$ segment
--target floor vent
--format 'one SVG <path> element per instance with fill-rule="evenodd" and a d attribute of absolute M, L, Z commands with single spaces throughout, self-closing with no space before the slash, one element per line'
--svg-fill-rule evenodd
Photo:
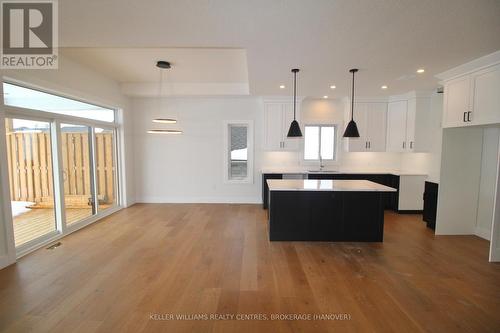
<path fill-rule="evenodd" d="M 62 245 L 62 243 L 60 242 L 56 242 L 58 243 L 53 244 L 46 248 L 46 249 L 51 250 L 56 249 L 58 247 Z"/>

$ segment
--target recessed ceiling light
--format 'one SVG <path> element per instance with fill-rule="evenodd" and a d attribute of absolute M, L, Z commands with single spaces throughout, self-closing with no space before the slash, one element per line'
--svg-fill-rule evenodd
<path fill-rule="evenodd" d="M 389 87 L 387 85 L 383 85 L 382 84 L 381 89 L 386 89 Z"/>
<path fill-rule="evenodd" d="M 329 97 L 326 95 L 324 95 L 323 98 L 326 99 Z"/>
<path fill-rule="evenodd" d="M 285 85 L 280 85 L 279 88 L 281 89 L 285 89 Z"/>
<path fill-rule="evenodd" d="M 416 72 L 420 74 L 425 72 L 425 69 L 421 68 L 416 71 Z"/>
<path fill-rule="evenodd" d="M 336 89 L 336 86 L 335 85 L 331 85 L 330 88 L 331 89 Z"/>

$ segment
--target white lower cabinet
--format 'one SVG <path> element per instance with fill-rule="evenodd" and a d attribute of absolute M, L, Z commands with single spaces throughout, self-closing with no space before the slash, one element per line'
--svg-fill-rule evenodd
<path fill-rule="evenodd" d="M 400 177 L 398 210 L 405 211 L 419 211 L 423 210 L 423 195 L 425 187 L 425 181 L 428 176 L 420 175 L 401 175 Z"/>
<path fill-rule="evenodd" d="M 267 151 L 295 151 L 299 149 L 300 145 L 300 138 L 287 138 L 288 129 L 293 119 L 293 102 L 281 100 L 266 100 L 264 103 L 264 132 L 263 149 Z M 300 115 L 299 108 L 300 102 L 297 102 L 296 119 L 300 122 Z"/>

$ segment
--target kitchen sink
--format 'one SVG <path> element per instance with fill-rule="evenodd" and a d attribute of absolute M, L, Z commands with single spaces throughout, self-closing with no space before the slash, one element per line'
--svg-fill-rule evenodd
<path fill-rule="evenodd" d="M 340 171 L 330 170 L 309 170 L 306 172 L 311 173 L 337 173 Z"/>

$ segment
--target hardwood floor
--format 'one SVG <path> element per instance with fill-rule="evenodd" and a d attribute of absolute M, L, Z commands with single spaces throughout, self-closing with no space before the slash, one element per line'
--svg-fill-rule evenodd
<path fill-rule="evenodd" d="M 417 215 L 402 215 L 386 212 L 384 243 L 332 243 L 268 242 L 266 212 L 258 205 L 172 204 L 140 204 L 121 211 L 93 225 L 64 238 L 61 246 L 53 250 L 42 249 L 23 258 L 16 264 L 0 271 L 0 331 L 13 332 L 248 332 L 369 332 L 500 332 L 500 265 L 487 262 L 488 242 L 473 236 L 434 236 Z M 260 314 L 269 320 L 168 320 L 168 315 L 195 314 L 215 314 Z M 271 320 L 271 314 L 349 314 L 348 320 Z"/>

